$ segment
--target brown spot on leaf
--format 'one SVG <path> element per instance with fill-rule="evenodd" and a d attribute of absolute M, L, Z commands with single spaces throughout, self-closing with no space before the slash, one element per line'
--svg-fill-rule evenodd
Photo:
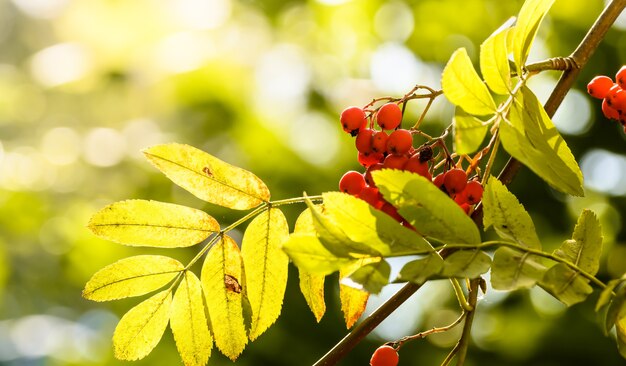
<path fill-rule="evenodd" d="M 235 277 L 231 276 L 232 275 L 225 274 L 224 279 L 225 286 L 227 290 L 237 293 L 241 293 L 242 289 L 241 286 Z"/>
<path fill-rule="evenodd" d="M 208 166 L 205 166 L 202 170 L 206 175 L 207 173 L 207 175 L 212 177 L 213 175 L 213 174 Z"/>

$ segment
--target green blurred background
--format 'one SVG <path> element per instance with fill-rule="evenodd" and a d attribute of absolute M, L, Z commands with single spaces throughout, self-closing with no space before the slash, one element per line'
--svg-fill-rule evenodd
<path fill-rule="evenodd" d="M 110 337 L 120 316 L 138 302 L 137 298 L 109 303 L 88 302 L 79 296 L 84 283 L 100 268 L 130 254 L 160 253 L 188 261 L 198 248 L 162 251 L 124 247 L 98 239 L 85 228 L 90 215 L 108 203 L 131 198 L 153 199 L 205 209 L 226 225 L 241 214 L 205 204 L 168 181 L 142 158 L 140 150 L 153 144 L 172 141 L 190 144 L 254 172 L 267 183 L 276 199 L 334 190 L 343 171 L 358 168 L 352 139 L 341 131 L 337 115 L 346 106 L 367 104 L 373 97 L 402 95 L 417 83 L 439 88 L 440 73 L 451 52 L 464 45 L 475 62 L 480 42 L 521 7 L 521 1 L 481 0 L 352 0 L 0 0 L 0 365 L 127 365 L 112 358 Z M 622 216 L 626 211 L 626 140 L 620 126 L 603 119 L 598 102 L 585 97 L 585 82 L 598 73 L 612 76 L 626 60 L 626 18 L 625 14 L 613 28 L 555 117 L 555 123 L 568 141 L 585 174 L 587 198 L 570 199 L 550 189 L 528 170 L 522 171 L 511 187 L 531 213 L 546 248 L 554 247 L 568 236 L 582 207 L 592 207 L 601 218 L 606 240 L 600 278 L 619 277 L 626 271 L 626 247 Z M 508 294 L 490 290 L 479 304 L 468 365 L 624 365 L 611 338 L 602 336 L 591 300 L 567 310 L 539 289 Z M 339 307 L 336 281 L 327 281 L 327 315 L 317 325 L 297 288 L 297 273 L 292 267 L 283 312 L 276 325 L 245 350 L 237 365 L 308 365 L 320 357 L 346 333 Z M 450 322 L 459 312 L 444 281 L 428 284 L 344 360 L 342 365 L 366 365 L 373 349 L 383 342 Z M 559 1 L 552 9 L 533 48 L 530 61 L 570 54 L 604 6 L 603 0 Z M 410 343 L 401 350 L 401 365 L 439 365 L 459 334 L 450 334 Z M 176 365 L 180 363 L 169 329 L 158 347 L 138 365 Z M 440 97 L 429 114 L 423 129 L 436 134 L 451 122 L 452 107 Z M 533 79 L 531 86 L 544 101 L 559 75 L 547 72 Z M 370 301 L 369 312 L 399 288 L 394 284 Z M 417 102 L 409 106 L 407 118 L 414 120 L 424 106 Z M 215 350 L 208 364 L 232 364 Z M 301 207 L 290 206 L 284 208 L 292 225 Z"/>

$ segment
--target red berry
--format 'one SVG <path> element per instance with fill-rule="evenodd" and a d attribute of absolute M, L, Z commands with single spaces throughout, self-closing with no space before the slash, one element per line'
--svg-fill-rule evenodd
<path fill-rule="evenodd" d="M 367 168 L 368 167 L 374 164 L 378 163 L 384 158 L 383 154 L 379 153 L 366 153 L 366 154 L 359 152 L 358 155 L 358 160 L 361 165 Z"/>
<path fill-rule="evenodd" d="M 365 128 L 360 130 L 356 136 L 355 143 L 356 147 L 359 152 L 367 154 L 372 152 L 372 138 L 375 131 L 369 128 Z"/>
<path fill-rule="evenodd" d="M 399 361 L 399 357 L 397 351 L 392 347 L 387 345 L 383 345 L 377 349 L 373 354 L 370 360 L 370 366 L 397 366 Z"/>
<path fill-rule="evenodd" d="M 609 119 L 615 119 L 615 120 L 619 119 L 619 112 L 608 104 L 607 99 L 605 98 L 602 103 L 602 111 L 605 117 Z"/>
<path fill-rule="evenodd" d="M 608 101 L 607 102 L 611 107 L 612 105 L 612 100 L 616 94 L 624 90 L 619 86 L 620 85 L 614 84 L 609 90 L 604 99 Z"/>
<path fill-rule="evenodd" d="M 399 155 L 389 154 L 385 159 L 383 163 L 384 167 L 390 169 L 395 169 L 402 170 L 405 165 L 409 159 L 407 156 L 403 155 Z"/>
<path fill-rule="evenodd" d="M 402 111 L 396 103 L 391 102 L 382 106 L 378 111 L 376 115 L 377 124 L 384 130 L 389 130 L 397 128 L 400 124 L 402 119 Z"/>
<path fill-rule="evenodd" d="M 386 151 L 386 147 L 388 136 L 386 132 L 382 131 L 378 131 L 373 134 L 372 149 L 373 151 L 379 153 L 385 153 Z"/>
<path fill-rule="evenodd" d="M 366 185 L 364 178 L 362 174 L 356 171 L 347 171 L 342 177 L 339 183 L 339 189 L 343 192 L 353 195 L 357 195 Z"/>
<path fill-rule="evenodd" d="M 380 210 L 384 212 L 388 215 L 395 219 L 396 221 L 401 222 L 404 220 L 402 216 L 398 213 L 397 209 L 391 204 L 385 201 Z"/>
<path fill-rule="evenodd" d="M 445 174 L 443 173 L 441 173 L 436 176 L 435 176 L 433 180 L 433 184 L 437 187 L 442 190 L 444 189 L 444 178 Z"/>
<path fill-rule="evenodd" d="M 445 173 L 444 178 L 444 182 L 443 182 L 447 192 L 452 195 L 456 194 L 463 191 L 467 183 L 467 176 L 464 170 L 456 168 L 452 169 Z"/>
<path fill-rule="evenodd" d="M 368 185 L 372 187 L 376 187 L 375 183 L 372 178 L 372 172 L 378 170 L 383 169 L 384 167 L 383 163 L 377 163 L 368 167 L 365 173 L 365 180 Z"/>
<path fill-rule="evenodd" d="M 481 199 L 484 191 L 483 187 L 481 183 L 477 181 L 469 181 L 466 186 L 462 193 L 465 198 L 467 203 L 471 205 L 477 204 Z"/>
<path fill-rule="evenodd" d="M 471 206 L 467 203 L 463 203 L 461 204 L 460 205 L 461 209 L 463 209 L 466 214 L 469 214 L 470 212 Z"/>
<path fill-rule="evenodd" d="M 626 89 L 626 65 L 625 65 L 620 68 L 616 75 L 616 82 L 622 89 Z"/>
<path fill-rule="evenodd" d="M 409 171 L 420 175 L 432 181 L 432 177 L 429 171 L 428 161 L 422 161 L 418 152 L 412 156 L 408 160 L 404 166 L 403 170 Z"/>
<path fill-rule="evenodd" d="M 620 92 L 616 93 L 610 101 L 610 103 L 612 107 L 613 108 L 619 112 L 623 112 L 626 111 L 626 91 L 622 90 Z"/>
<path fill-rule="evenodd" d="M 405 129 L 398 129 L 390 134 L 387 140 L 387 152 L 399 155 L 407 153 L 412 146 L 413 140 L 412 135 L 410 131 Z"/>
<path fill-rule="evenodd" d="M 357 134 L 360 129 L 365 128 L 367 123 L 366 116 L 364 110 L 358 107 L 347 107 L 341 114 L 340 119 L 344 131 L 349 132 L 353 137 Z"/>
<path fill-rule="evenodd" d="M 464 191 L 455 195 L 453 199 L 459 205 L 461 205 L 467 203 L 467 198 L 464 193 L 466 191 Z"/>
<path fill-rule="evenodd" d="M 609 77 L 601 75 L 603 76 L 596 76 L 588 83 L 587 88 L 588 94 L 595 98 L 600 99 L 605 98 L 609 90 L 614 84 L 612 80 Z"/>
<path fill-rule="evenodd" d="M 378 189 L 374 187 L 365 187 L 360 192 L 357 197 L 365 201 L 375 208 L 379 209 L 383 206 L 384 202 L 381 197 Z"/>

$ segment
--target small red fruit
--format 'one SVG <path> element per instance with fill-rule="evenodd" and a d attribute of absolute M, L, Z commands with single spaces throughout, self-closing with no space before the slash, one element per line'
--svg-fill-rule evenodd
<path fill-rule="evenodd" d="M 358 133 L 355 140 L 355 144 L 358 151 L 365 154 L 372 152 L 372 142 L 373 142 L 372 138 L 375 131 L 371 129 L 367 128 L 362 128 Z"/>
<path fill-rule="evenodd" d="M 409 171 L 420 175 L 432 181 L 432 177 L 429 171 L 428 161 L 422 161 L 419 153 L 416 153 L 407 161 L 403 168 L 403 170 Z"/>
<path fill-rule="evenodd" d="M 626 65 L 625 65 L 620 68 L 616 75 L 616 82 L 622 89 L 626 89 Z"/>
<path fill-rule="evenodd" d="M 609 89 L 609 90 L 604 98 L 611 107 L 612 105 L 612 101 L 616 94 L 623 91 L 621 87 L 619 85 L 615 84 Z"/>
<path fill-rule="evenodd" d="M 391 102 L 382 106 L 378 111 L 376 115 L 377 124 L 384 130 L 389 130 L 397 128 L 400 124 L 402 119 L 402 112 L 400 108 L 396 103 Z"/>
<path fill-rule="evenodd" d="M 438 188 L 442 190 L 444 190 L 444 179 L 445 173 L 441 173 L 436 176 L 435 176 L 433 180 L 433 184 Z"/>
<path fill-rule="evenodd" d="M 413 140 L 412 135 L 410 131 L 405 129 L 398 129 L 390 134 L 387 140 L 387 152 L 399 155 L 407 153 L 412 146 Z"/>
<path fill-rule="evenodd" d="M 467 203 L 464 203 L 460 204 L 461 209 L 463 209 L 466 214 L 469 214 L 471 209 L 471 205 L 470 205 Z"/>
<path fill-rule="evenodd" d="M 361 165 L 367 168 L 368 167 L 374 164 L 378 163 L 384 158 L 383 154 L 379 153 L 372 153 L 374 152 L 364 154 L 364 153 L 359 152 L 358 155 L 358 160 Z"/>
<path fill-rule="evenodd" d="M 366 185 L 364 177 L 362 174 L 356 171 L 349 171 L 344 174 L 340 180 L 339 185 L 339 189 L 343 192 L 353 195 L 357 195 Z"/>
<path fill-rule="evenodd" d="M 619 119 L 619 112 L 608 104 L 607 99 L 604 99 L 602 103 L 602 111 L 605 117 L 609 119 L 615 119 L 615 120 Z"/>
<path fill-rule="evenodd" d="M 349 132 L 353 137 L 357 134 L 359 130 L 366 127 L 367 122 L 365 113 L 363 109 L 355 106 L 346 108 L 341 114 L 340 119 L 344 131 Z"/>
<path fill-rule="evenodd" d="M 463 191 L 467 183 L 467 176 L 464 170 L 456 168 L 452 169 L 445 173 L 444 178 L 444 182 L 443 182 L 447 192 L 452 195 L 459 193 Z"/>
<path fill-rule="evenodd" d="M 402 170 L 409 159 L 407 156 L 403 155 L 399 155 L 389 154 L 385 159 L 383 163 L 384 167 L 390 169 L 395 169 Z"/>
<path fill-rule="evenodd" d="M 477 204 L 482 198 L 483 193 L 484 189 L 481 183 L 477 181 L 469 181 L 466 186 L 462 193 L 465 198 L 467 203 L 471 205 Z"/>
<path fill-rule="evenodd" d="M 594 98 L 601 99 L 605 98 L 609 90 L 614 84 L 612 80 L 606 76 L 602 75 L 594 77 L 588 84 L 587 87 L 588 94 Z"/>
<path fill-rule="evenodd" d="M 388 136 L 386 132 L 382 131 L 376 131 L 373 136 L 372 145 L 372 151 L 379 153 L 385 153 L 386 151 L 386 147 Z"/>
<path fill-rule="evenodd" d="M 397 366 L 399 361 L 399 357 L 397 351 L 392 347 L 387 345 L 383 345 L 377 349 L 373 354 L 370 360 L 370 366 Z"/>

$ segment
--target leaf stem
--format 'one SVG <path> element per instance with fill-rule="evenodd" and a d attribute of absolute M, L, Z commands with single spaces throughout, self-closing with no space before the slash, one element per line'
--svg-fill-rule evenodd
<path fill-rule="evenodd" d="M 471 329 L 473 322 L 477 301 L 478 290 L 480 278 L 470 280 L 469 293 L 469 304 L 472 306 L 473 310 L 468 312 L 465 321 L 462 334 L 458 344 L 458 357 L 457 361 L 456 366 L 461 366 L 464 364 L 469 346 L 470 339 L 471 335 Z"/>
<path fill-rule="evenodd" d="M 430 335 L 447 331 L 453 328 L 461 323 L 465 318 L 467 313 L 464 310 L 459 317 L 454 321 L 446 326 L 438 327 L 433 327 L 432 329 L 421 332 L 410 336 L 406 336 L 396 341 L 391 343 L 397 351 L 402 347 L 404 343 L 415 340 L 424 338 Z"/>
<path fill-rule="evenodd" d="M 286 199 L 273 201 L 269 202 L 269 205 L 273 207 L 297 203 L 302 203 L 306 201 L 307 199 L 313 201 L 317 202 L 322 201 L 323 198 L 322 195 L 318 195 L 314 196 L 305 196 Z"/>
<path fill-rule="evenodd" d="M 463 310 L 468 312 L 473 311 L 473 308 L 468 302 L 460 285 L 460 284 L 456 278 L 450 278 L 450 282 L 452 283 L 455 294 L 458 300 L 460 305 Z"/>

